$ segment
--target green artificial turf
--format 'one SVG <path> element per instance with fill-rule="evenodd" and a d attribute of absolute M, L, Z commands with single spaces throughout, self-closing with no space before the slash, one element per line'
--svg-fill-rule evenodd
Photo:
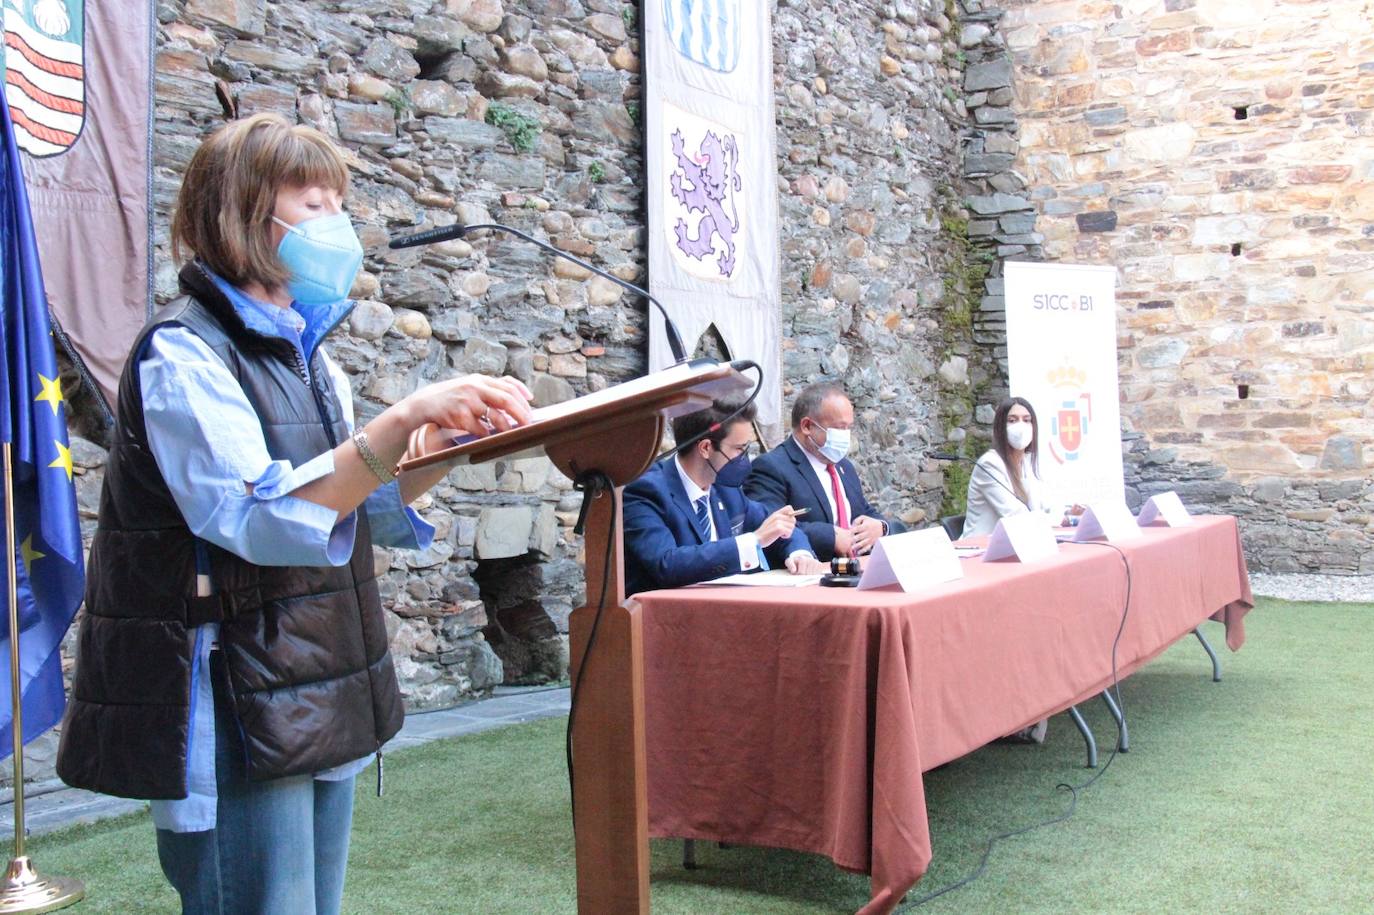
<path fill-rule="evenodd" d="M 922 907 L 922 912 L 1374 912 L 1374 715 L 1374 606 L 1261 602 L 1246 620 L 1249 641 L 1239 654 L 1226 653 L 1219 625 L 1205 630 L 1222 655 L 1224 682 L 1212 684 L 1206 655 L 1188 637 L 1122 685 L 1133 745 L 1083 797 L 1072 820 L 999 844 L 980 880 Z M 562 748 L 563 718 L 397 752 L 388 757 L 386 798 L 373 797 L 371 774 L 361 777 L 344 910 L 351 913 L 569 913 L 575 911 L 572 849 Z M 957 879 L 976 866 L 987 836 L 1061 813 L 1068 800 L 1055 783 L 1086 778 L 1081 741 L 1066 717 L 1058 716 L 1045 747 L 992 745 L 925 777 L 935 861 L 914 896 Z M 653 908 L 658 913 L 851 913 L 867 900 L 867 878 L 843 873 L 822 857 L 767 849 L 698 847 L 699 871 L 680 868 L 681 842 L 653 842 Z M 83 912 L 176 912 L 176 900 L 159 875 L 150 821 L 143 814 L 38 838 L 29 847 L 41 871 L 80 877 L 89 889 Z M 1097 701 L 1083 708 L 1106 755 L 1116 736 L 1103 707 Z"/>

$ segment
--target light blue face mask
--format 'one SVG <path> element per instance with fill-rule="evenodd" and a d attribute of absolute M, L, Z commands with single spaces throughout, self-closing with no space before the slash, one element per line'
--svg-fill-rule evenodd
<path fill-rule="evenodd" d="M 851 447 L 851 431 L 847 429 L 828 429 L 818 426 L 826 435 L 826 443 L 816 446 L 821 455 L 832 464 L 836 464 L 843 460 L 849 452 Z M 814 438 L 811 443 L 815 445 Z"/>
<path fill-rule="evenodd" d="M 288 289 L 296 301 L 306 305 L 323 305 L 335 303 L 346 298 L 363 260 L 363 250 L 347 214 L 340 213 L 309 219 L 293 226 L 274 216 L 273 220 L 288 230 L 279 244 L 278 255 L 289 272 Z"/>

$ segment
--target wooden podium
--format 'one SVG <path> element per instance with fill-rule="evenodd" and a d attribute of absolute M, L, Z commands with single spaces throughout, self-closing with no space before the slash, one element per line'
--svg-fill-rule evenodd
<path fill-rule="evenodd" d="M 584 489 L 586 603 L 569 617 L 570 669 L 576 700 L 572 725 L 578 911 L 594 915 L 649 912 L 649 855 L 643 695 L 642 629 L 638 611 L 625 606 L 621 489 L 648 469 L 657 452 L 667 419 L 704 408 L 714 400 L 753 385 L 729 365 L 705 360 L 681 365 L 568 402 L 536 410 L 530 424 L 403 461 L 402 471 L 442 461 L 476 464 L 502 457 L 546 454 L 556 467 Z"/>

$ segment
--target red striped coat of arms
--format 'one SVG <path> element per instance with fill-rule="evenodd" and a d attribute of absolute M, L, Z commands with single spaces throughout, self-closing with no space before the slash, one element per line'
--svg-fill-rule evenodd
<path fill-rule="evenodd" d="M 4 12 L 4 89 L 19 146 L 33 158 L 59 155 L 74 145 L 85 121 L 84 36 L 84 0 L 2 0 Z"/>

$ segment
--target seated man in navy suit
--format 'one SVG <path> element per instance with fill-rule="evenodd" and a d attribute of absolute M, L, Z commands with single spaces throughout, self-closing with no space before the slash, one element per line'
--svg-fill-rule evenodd
<path fill-rule="evenodd" d="M 774 565 L 798 574 L 819 574 L 826 570 L 815 558 L 804 534 L 797 530 L 793 509 L 783 505 L 770 512 L 744 496 L 739 486 L 748 472 L 753 404 L 727 422 L 740 404 L 718 402 L 708 409 L 673 419 L 674 439 L 682 444 L 674 455 L 656 462 L 645 474 L 625 488 L 623 508 L 627 595 L 659 588 L 671 588 Z"/>
<path fill-rule="evenodd" d="M 865 498 L 856 469 L 847 458 L 855 412 L 841 386 L 821 382 L 802 389 L 794 403 L 792 413 L 792 434 L 783 444 L 756 460 L 745 484 L 746 495 L 771 509 L 788 504 L 799 510 L 806 508 L 809 514 L 797 526 L 805 534 L 818 558 L 826 563 L 835 556 L 861 555 L 870 551 L 879 536 L 906 530 L 898 521 L 885 519 Z"/>

